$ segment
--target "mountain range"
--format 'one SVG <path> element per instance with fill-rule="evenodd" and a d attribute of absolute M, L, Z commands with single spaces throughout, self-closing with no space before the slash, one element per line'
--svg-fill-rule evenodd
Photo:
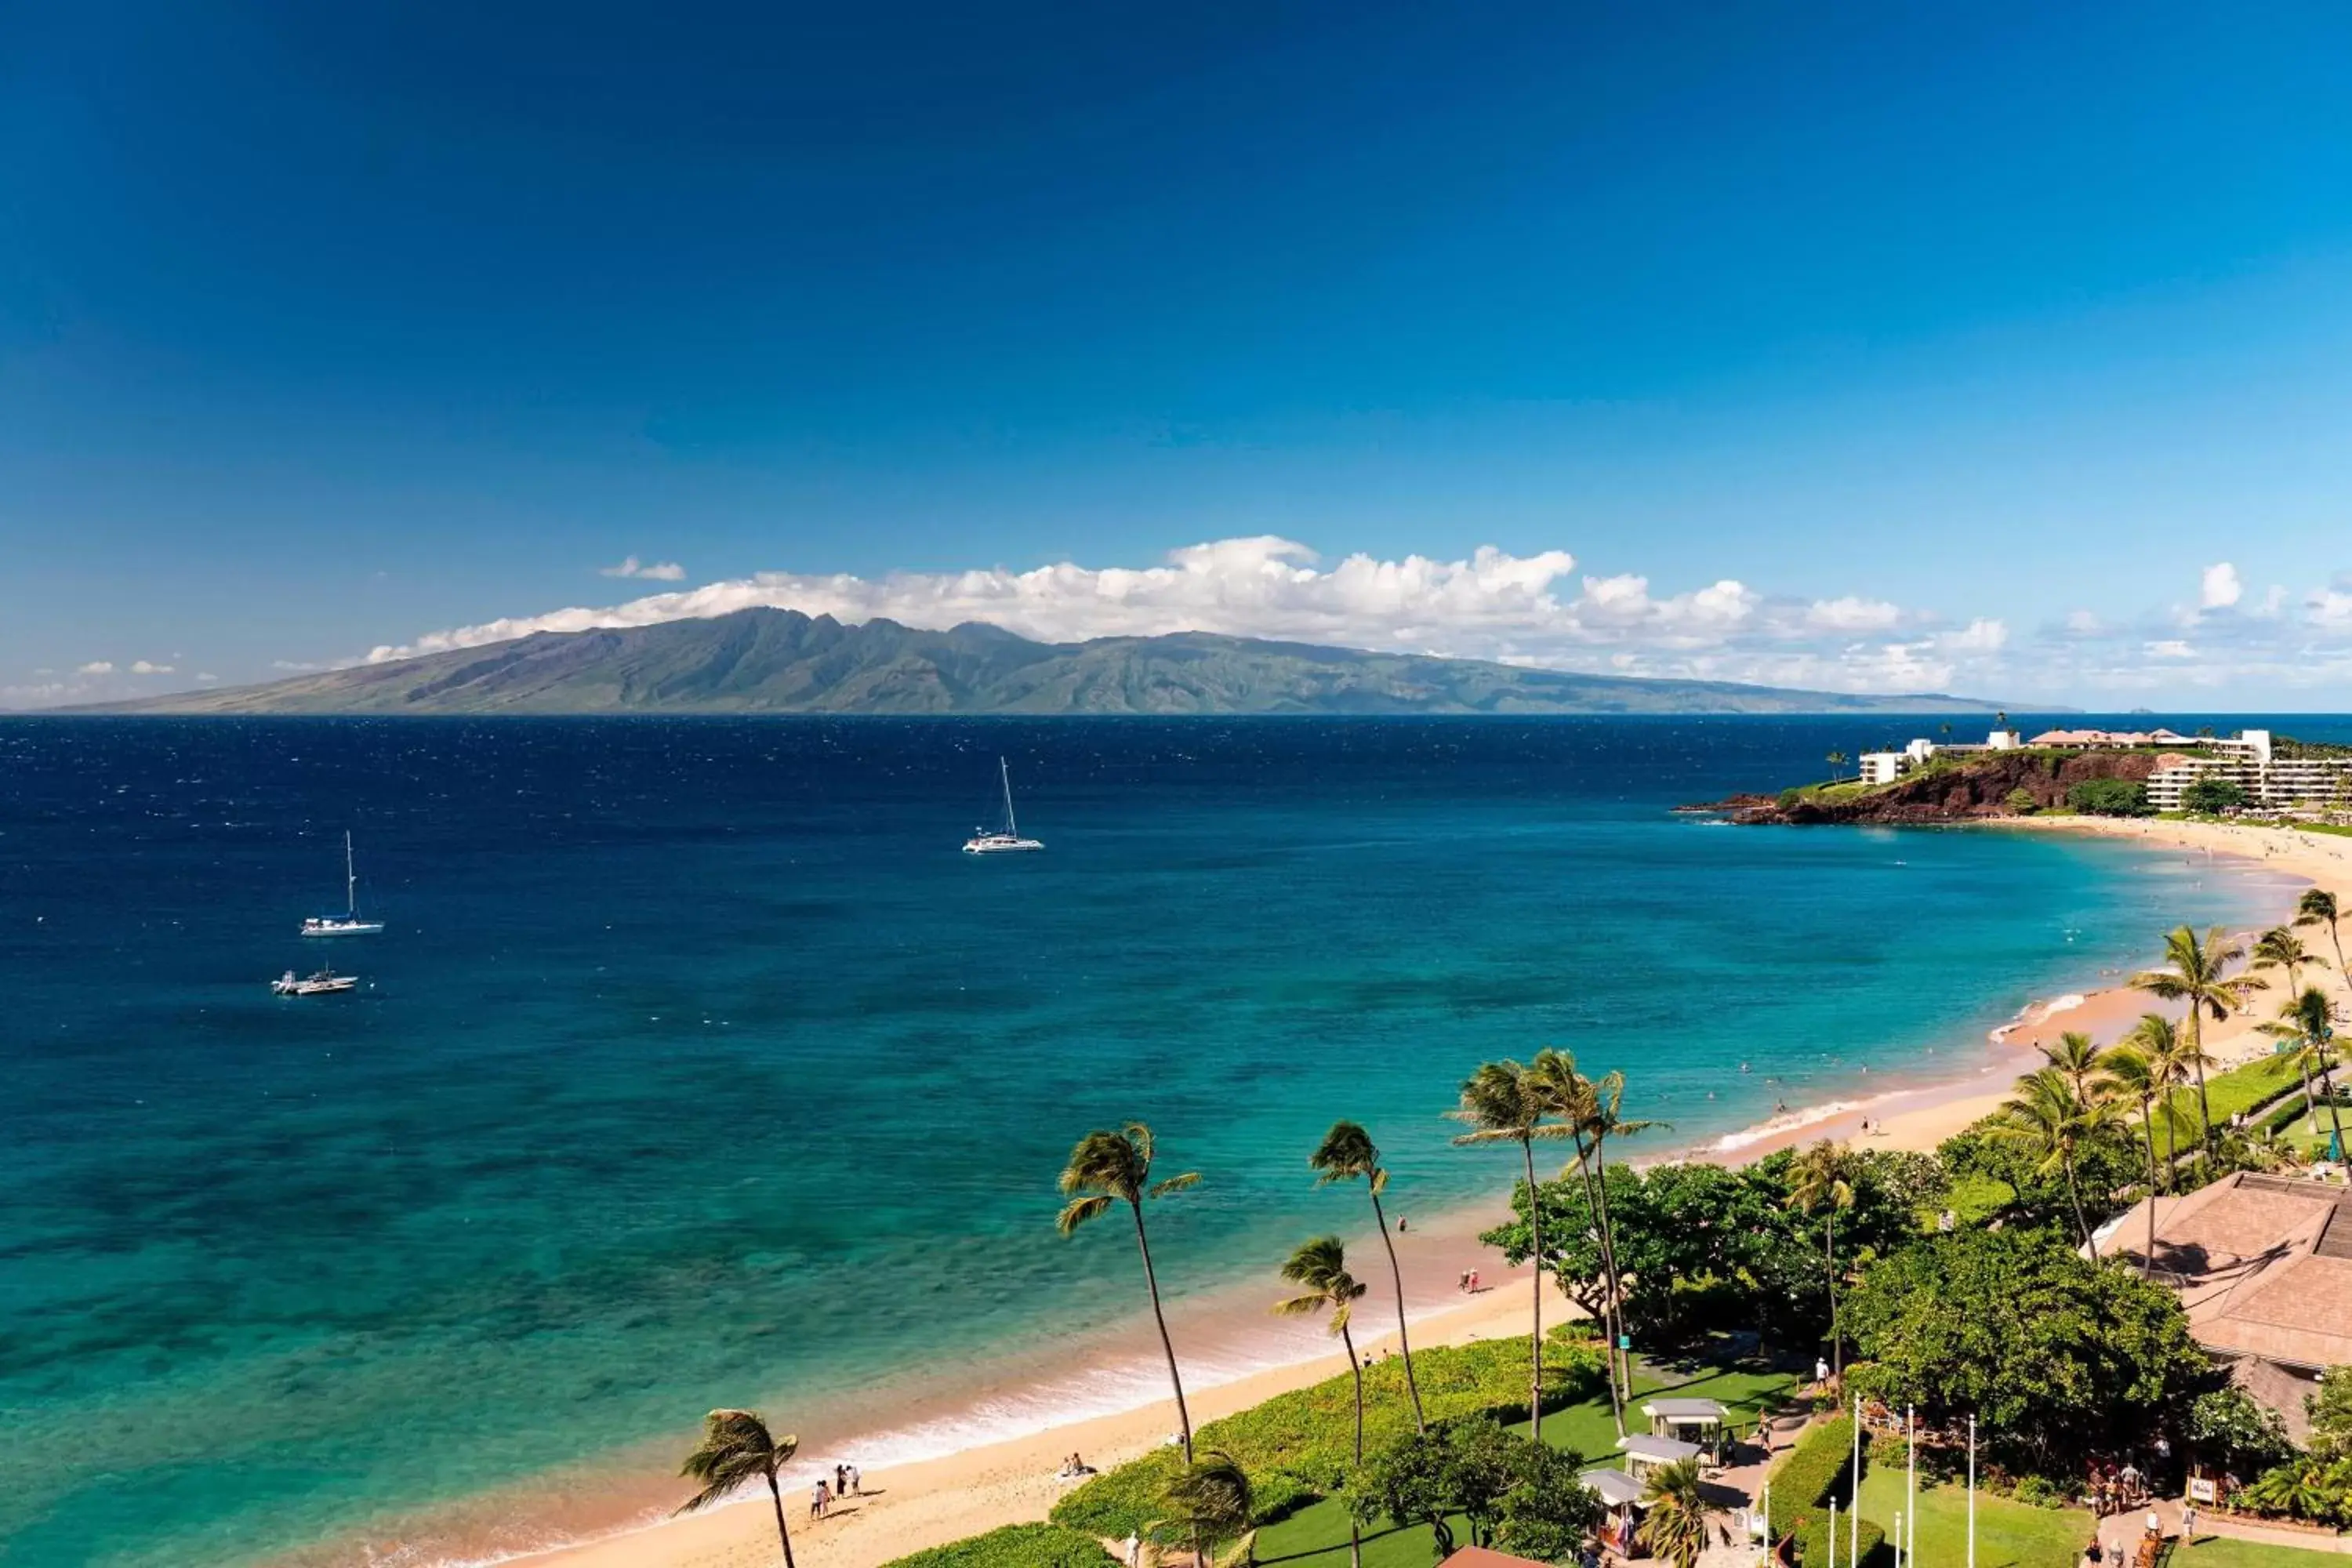
<path fill-rule="evenodd" d="M 1612 713 L 1990 712 L 1999 704 L 1937 694 L 1865 696 L 1706 681 L 1596 676 L 1446 658 L 1375 652 L 1197 633 L 1043 644 L 979 622 L 935 632 L 880 619 L 856 624 L 768 607 L 628 628 L 550 634 L 241 688 L 184 692 L 83 710 L 121 713 L 231 714 L 421 714 L 845 713 L 891 714 Z"/>

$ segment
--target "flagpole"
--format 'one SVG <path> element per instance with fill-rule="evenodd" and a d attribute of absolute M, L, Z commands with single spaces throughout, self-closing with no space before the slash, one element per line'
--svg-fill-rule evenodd
<path fill-rule="evenodd" d="M 1916 1563 L 1916 1442 L 1915 1415 L 1913 1406 L 1906 1405 L 1906 1419 L 1907 1449 L 1906 1491 L 1906 1513 L 1910 1516 L 1912 1534 L 1912 1561 Z"/>
<path fill-rule="evenodd" d="M 1858 1392 L 1853 1396 L 1853 1442 L 1851 1491 L 1849 1505 L 1849 1568 L 1859 1568 L 1858 1535 L 1859 1519 L 1859 1492 L 1862 1461 L 1862 1426 L 1861 1396 Z"/>
<path fill-rule="evenodd" d="M 1837 1505 L 1833 1495 L 1829 1503 L 1828 1553 L 1829 1558 L 1828 1568 L 1836 1568 L 1835 1543 L 1837 1515 Z"/>
<path fill-rule="evenodd" d="M 1973 1413 L 1969 1418 L 1969 1435 L 1967 1519 L 1968 1524 L 1966 1568 L 1975 1568 L 1976 1521 L 1974 1485 L 1976 1468 L 1976 1417 Z"/>

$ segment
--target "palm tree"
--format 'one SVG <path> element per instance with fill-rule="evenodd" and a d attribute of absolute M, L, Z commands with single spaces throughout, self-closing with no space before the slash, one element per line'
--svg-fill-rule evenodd
<path fill-rule="evenodd" d="M 2262 1033 L 2288 1044 L 2296 1063 L 2308 1075 L 2316 1074 L 2330 1112 L 2335 1151 L 2340 1156 L 2346 1146 L 2331 1079 L 2334 1066 L 2333 1030 L 2329 999 L 2322 990 L 2311 986 L 2280 1007 L 2278 1021 L 2259 1026 Z"/>
<path fill-rule="evenodd" d="M 1849 760 L 1848 755 L 1841 750 L 1832 750 L 1826 754 L 1825 761 L 1832 770 L 1832 781 L 1842 777 L 1842 768 Z"/>
<path fill-rule="evenodd" d="M 1541 1300 L 1544 1284 L 1544 1259 L 1541 1247 L 1539 1187 L 1535 1174 L 1532 1142 L 1570 1136 L 1570 1129 L 1548 1120 L 1549 1110 L 1528 1076 L 1528 1069 L 1514 1059 L 1485 1063 L 1462 1084 L 1459 1105 L 1446 1115 L 1473 1129 L 1453 1139 L 1455 1145 L 1484 1145 L 1513 1142 L 1522 1149 L 1528 1191 L 1531 1252 L 1535 1261 L 1531 1343 L 1530 1441 L 1540 1442 L 1542 1366 Z"/>
<path fill-rule="evenodd" d="M 1597 1080 L 1576 1079 L 1583 1091 L 1562 1101 L 1561 1115 L 1569 1121 L 1579 1149 L 1580 1163 L 1588 1149 L 1592 1162 L 1591 1198 L 1597 1215 L 1602 1255 L 1617 1330 L 1610 1354 L 1622 1363 L 1619 1378 L 1625 1400 L 1631 1401 L 1633 1377 L 1630 1351 L 1624 1344 L 1622 1281 L 1615 1258 L 1613 1220 L 1609 1205 L 1605 1176 L 1606 1142 L 1611 1137 L 1631 1136 L 1666 1123 L 1624 1118 L 1621 1113 L 1624 1085 L 1622 1074 L 1612 1070 Z M 1565 1060 L 1573 1077 L 1573 1062 L 1563 1053 L 1552 1053 Z M 1618 1412 L 1621 1432 L 1622 1425 L 1622 1405 Z"/>
<path fill-rule="evenodd" d="M 785 1568 L 795 1568 L 778 1479 L 778 1470 L 795 1457 L 798 1436 L 772 1435 L 761 1415 L 747 1410 L 721 1409 L 709 1413 L 702 1442 L 686 1459 L 680 1474 L 703 1483 L 702 1489 L 675 1510 L 680 1514 L 700 1510 L 726 1498 L 754 1477 L 763 1478 L 771 1492 Z"/>
<path fill-rule="evenodd" d="M 1801 1153 L 1791 1166 L 1792 1186 L 1788 1205 L 1810 1215 L 1826 1207 L 1825 1266 L 1832 1320 L 1831 1330 L 1833 1375 L 1842 1376 L 1842 1335 L 1840 1327 L 1833 1226 L 1838 1209 L 1851 1209 L 1855 1200 L 1852 1179 L 1857 1169 L 1850 1148 L 1824 1138 Z"/>
<path fill-rule="evenodd" d="M 1691 1568 L 1707 1542 L 1707 1510 L 1701 1487 L 1698 1459 L 1694 1457 L 1653 1468 L 1646 1480 L 1643 1500 L 1645 1513 L 1636 1531 L 1641 1542 L 1654 1555 L 1678 1568 Z"/>
<path fill-rule="evenodd" d="M 2299 900 L 2294 925 L 2299 926 L 2320 925 L 2326 930 L 2336 954 L 2336 969 L 2346 973 L 2346 963 L 2340 938 L 2338 904 L 2336 895 L 2328 890 L 2315 888 L 2306 890 Z"/>
<path fill-rule="evenodd" d="M 1567 1126 L 1576 1152 L 1575 1168 L 1584 1187 L 1601 1258 L 1603 1282 L 1601 1315 L 1612 1416 L 1621 1437 L 1624 1435 L 1623 1405 L 1630 1394 L 1630 1374 L 1621 1385 L 1619 1347 L 1622 1341 L 1620 1284 L 1613 1259 L 1613 1235 L 1606 1221 L 1606 1199 L 1593 1164 L 1600 1150 L 1595 1131 L 1602 1118 L 1599 1086 L 1580 1072 L 1570 1053 L 1549 1047 L 1539 1051 L 1527 1070 L 1530 1089 L 1547 1112 Z"/>
<path fill-rule="evenodd" d="M 2216 926 L 2201 938 L 2185 924 L 2166 935 L 2166 966 L 2137 975 L 2130 984 L 2160 998 L 2189 1003 L 2185 1019 L 2189 1054 L 2195 1069 L 2201 1131 L 2200 1144 L 2210 1160 L 2212 1133 L 2204 1069 L 2206 1058 L 2201 1047 L 2201 1020 L 2209 1014 L 2217 1023 L 2245 1005 L 2252 990 L 2265 988 L 2265 983 L 2251 976 L 2229 977 L 2226 971 L 2244 955 L 2244 948 Z"/>
<path fill-rule="evenodd" d="M 2087 1103 L 2092 1098 L 2091 1083 L 2100 1066 L 2100 1050 L 2086 1033 L 2069 1031 L 2062 1034 L 2056 1045 L 2041 1044 L 2037 1047 L 2051 1067 L 2063 1074 L 2073 1086 L 2078 1097 Z"/>
<path fill-rule="evenodd" d="M 2285 972 L 2291 994 L 2301 991 L 2300 972 L 2305 967 L 2329 967 L 2325 959 L 2310 952 L 2290 926 L 2277 926 L 2263 932 L 2252 950 L 2252 969 L 2258 972 L 2283 968 Z"/>
<path fill-rule="evenodd" d="M 2173 1184 L 2177 1156 L 2177 1133 L 2183 1120 L 2176 1106 L 2178 1091 L 2186 1087 L 2200 1066 L 2211 1065 L 2212 1058 L 2199 1050 L 2192 1060 L 2190 1043 L 2170 1019 L 2153 1012 L 2145 1014 L 2119 1043 L 2137 1050 L 2147 1058 L 2151 1078 L 2159 1085 L 2167 1135 L 2163 1184 L 2168 1192 Z"/>
<path fill-rule="evenodd" d="M 1381 1163 L 1379 1151 L 1363 1127 L 1349 1121 L 1335 1122 L 1308 1162 L 1318 1173 L 1318 1185 L 1361 1178 L 1367 1182 L 1377 1226 L 1391 1266 L 1400 1346 L 1417 1429 L 1426 1429 L 1407 1332 L 1404 1293 L 1394 1245 L 1381 1201 L 1390 1175 Z"/>
<path fill-rule="evenodd" d="M 1188 1466 L 1192 1458 L 1192 1433 L 1179 1370 L 1158 1291 L 1145 1224 L 1143 1204 L 1147 1197 L 1155 1198 L 1195 1185 L 1201 1180 L 1198 1172 L 1186 1173 L 1151 1184 L 1149 1177 L 1154 1153 L 1154 1138 L 1148 1125 L 1131 1121 L 1119 1131 L 1096 1131 L 1076 1143 L 1058 1184 L 1061 1194 L 1073 1198 L 1057 1214 L 1056 1231 L 1066 1237 L 1123 1200 L 1129 1205 L 1153 1313 L 1162 1343 L 1179 1415 L 1182 1448 Z"/>
<path fill-rule="evenodd" d="M 2043 1157 L 2037 1174 L 2063 1171 L 2074 1215 L 2085 1246 L 2095 1262 L 2095 1242 L 2082 1202 L 2076 1171 L 2076 1157 L 2084 1139 L 2105 1123 L 2109 1108 L 2103 1102 L 2084 1103 L 2062 1071 L 2045 1067 L 2018 1079 L 2016 1095 L 2002 1104 L 2001 1117 L 1988 1129 L 1995 1135 L 2024 1144 Z"/>
<path fill-rule="evenodd" d="M 2150 1188 L 2147 1203 L 2147 1243 L 2143 1261 L 2144 1279 L 2151 1273 L 2156 1237 L 2156 1209 L 2158 1186 L 2158 1170 L 2153 1123 L 2153 1105 L 2158 1097 L 2168 1092 L 2168 1087 L 2160 1081 L 2150 1058 L 2132 1045 L 2119 1044 L 2100 1058 L 2101 1077 L 2097 1083 L 2104 1093 L 2137 1102 L 2140 1109 L 2148 1161 Z"/>
<path fill-rule="evenodd" d="M 1192 1540 L 1196 1568 L 1206 1563 L 1204 1544 L 1243 1534 L 1250 1529 L 1254 1509 L 1254 1491 L 1246 1473 L 1229 1455 L 1213 1449 L 1202 1454 L 1197 1462 L 1188 1458 L 1185 1467 L 1168 1484 L 1161 1499 L 1171 1516 L 1168 1522 L 1182 1526 Z"/>
<path fill-rule="evenodd" d="M 1364 1403 L 1362 1371 L 1353 1348 L 1349 1323 L 1353 1305 L 1368 1289 L 1347 1271 L 1342 1243 L 1337 1237 L 1325 1237 L 1307 1241 L 1297 1247 L 1281 1269 L 1283 1278 L 1306 1288 L 1303 1293 L 1278 1301 L 1274 1310 L 1282 1316 L 1309 1316 L 1327 1310 L 1331 1313 L 1329 1331 L 1341 1338 L 1349 1363 L 1354 1394 L 1354 1461 L 1360 1468 L 1363 1461 Z M 1360 1527 L 1351 1518 L 1351 1563 L 1361 1568 Z"/>

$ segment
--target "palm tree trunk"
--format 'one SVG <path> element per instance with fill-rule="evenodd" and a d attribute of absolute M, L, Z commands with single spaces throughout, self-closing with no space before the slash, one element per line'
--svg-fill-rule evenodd
<path fill-rule="evenodd" d="M 1619 1336 L 1615 1325 L 1618 1321 L 1614 1275 L 1604 1228 L 1601 1226 L 1602 1201 L 1588 1159 L 1588 1151 L 1581 1132 L 1574 1134 L 1578 1172 L 1587 1193 L 1588 1205 L 1594 1217 L 1596 1237 L 1601 1239 L 1603 1286 L 1601 1321 L 1612 1415 L 1620 1438 L 1625 1436 L 1623 1412 L 1630 1396 L 1630 1387 L 1621 1389 L 1616 1344 Z"/>
<path fill-rule="evenodd" d="M 2164 1189 L 2168 1193 L 2178 1177 L 2177 1114 L 2173 1105 L 2174 1096 L 2172 1087 L 2168 1087 L 2165 1097 L 2167 1111 L 2167 1134 L 2164 1170 Z"/>
<path fill-rule="evenodd" d="M 2308 1130 L 2311 1134 L 2315 1135 L 2317 1101 L 2313 1092 L 2309 1065 L 2298 1057 L 2297 1064 L 2305 1098 Z"/>
<path fill-rule="evenodd" d="M 2328 1100 L 2336 1153 L 2340 1156 L 2345 1149 L 2340 1116 L 2332 1085 L 2332 1067 L 2323 1060 L 2319 1069 L 2322 1090 Z"/>
<path fill-rule="evenodd" d="M 1531 1140 L 1521 1138 L 1528 1189 L 1530 1237 L 1535 1263 L 1532 1315 L 1530 1410 L 1531 1423 L 1530 1441 L 1540 1442 L 1540 1400 L 1542 1356 L 1541 1299 L 1545 1272 L 1540 1243 L 1539 1216 L 1539 1191 L 1533 1164 Z"/>
<path fill-rule="evenodd" d="M 2066 1176 L 2072 1204 L 2087 1248 L 2094 1262 L 2097 1260 L 2095 1243 L 2081 1202 L 2074 1163 L 2071 1157 L 2062 1161 Z"/>
<path fill-rule="evenodd" d="M 1130 1205 L 1156 1324 L 1162 1342 L 1179 1415 L 1182 1450 L 1187 1468 L 1192 1465 L 1193 1457 L 1192 1434 L 1177 1362 L 1166 1323 L 1149 1246 L 1140 1202 Z"/>
<path fill-rule="evenodd" d="M 1601 1137 L 1596 1135 L 1592 1143 L 1595 1172 L 1594 1186 L 1603 1265 L 1607 1275 L 1614 1329 L 1608 1352 L 1613 1361 L 1622 1356 L 1622 1383 L 1624 1403 L 1629 1404 L 1632 1396 L 1632 1373 L 1630 1350 L 1622 1345 L 1628 1336 L 1623 1324 L 1622 1283 L 1614 1259 L 1613 1224 L 1608 1205 L 1605 1178 L 1605 1152 Z M 1617 1412 L 1620 1433 L 1623 1431 L 1622 1403 Z"/>
<path fill-rule="evenodd" d="M 1356 1464 L 1360 1468 L 1363 1461 L 1364 1399 L 1361 1368 L 1353 1349 L 1351 1333 L 1343 1321 L 1340 1332 L 1350 1365 L 1355 1397 L 1354 1457 Z M 1350 1568 L 1362 1568 L 1361 1558 L 1360 1526 L 1350 1512 Z"/>
<path fill-rule="evenodd" d="M 2193 997 L 2189 1016 L 2190 1053 L 2195 1061 L 2201 1128 L 2201 1147 L 2210 1166 L 2212 1157 L 2212 1131 L 2207 1091 L 2201 1040 L 2201 1003 Z"/>
<path fill-rule="evenodd" d="M 1842 1341 L 1836 1279 L 1834 1243 L 1834 1221 L 1836 1204 L 1832 1197 L 1827 1216 L 1827 1281 L 1832 1317 L 1831 1334 L 1832 1354 L 1832 1361 L 1833 1380 L 1842 1376 Z"/>
<path fill-rule="evenodd" d="M 796 1568 L 790 1541 L 785 1514 L 782 1505 L 780 1489 L 773 1470 L 769 1470 L 767 1475 L 786 1568 Z"/>
<path fill-rule="evenodd" d="M 2153 1254 L 2156 1242 L 2156 1209 L 2158 1199 L 2158 1166 L 2152 1119 L 2152 1099 L 2143 1098 L 2141 1101 L 2144 1131 L 2149 1161 L 2151 1187 L 2148 1196 L 2147 1244 L 2143 1265 L 2143 1279 L 2148 1278 L 2152 1272 Z"/>
<path fill-rule="evenodd" d="M 1401 1270 L 1377 1188 L 1370 1193 L 1378 1227 L 1391 1263 L 1395 1293 L 1400 1347 L 1403 1361 L 1409 1394 L 1418 1430 L 1425 1431 L 1426 1425 L 1416 1381 L 1412 1353 L 1407 1337 L 1405 1302 Z M 1368 1177 L 1368 1185 L 1378 1177 Z"/>

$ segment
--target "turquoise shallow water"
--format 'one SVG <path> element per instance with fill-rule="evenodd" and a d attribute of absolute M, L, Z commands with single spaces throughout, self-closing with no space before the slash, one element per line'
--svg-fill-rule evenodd
<path fill-rule="evenodd" d="M 2023 1005 L 2141 958 L 2161 925 L 2275 914 L 2248 881 L 2116 845 L 1984 832 L 1741 831 L 1668 816 L 1673 803 L 1809 776 L 1824 752 L 1911 731 L 1877 721 L 11 721 L 0 725 L 0 949 L 8 1135 L 0 1141 L 0 1531 L 15 1564 L 219 1564 L 362 1535 L 421 1509 L 682 1432 L 715 1403 L 827 1409 L 968 1374 L 989 1356 L 1132 1315 L 1132 1255 L 1108 1237 L 1063 1244 L 1050 1231 L 1058 1160 L 1088 1127 L 1140 1115 L 1205 1185 L 1159 1217 L 1168 1280 L 1181 1294 L 1267 1265 L 1306 1227 L 1352 1225 L 1360 1204 L 1302 1181 L 1303 1154 L 1335 1115 L 1364 1119 L 1391 1152 L 1399 1191 L 1426 1208 L 1492 1189 L 1496 1165 L 1445 1147 L 1452 1087 L 1480 1058 L 1558 1043 L 1632 1078 L 1634 1107 L 1699 1140 L 1883 1075 L 1927 1070 Z M 371 985 L 352 999 L 277 1002 L 262 983 L 306 957 L 293 927 L 339 897 L 339 834 L 358 832 L 365 901 L 393 930 L 336 950 Z M 956 846 L 989 811 L 1002 752 L 1045 856 L 974 862 Z"/>

